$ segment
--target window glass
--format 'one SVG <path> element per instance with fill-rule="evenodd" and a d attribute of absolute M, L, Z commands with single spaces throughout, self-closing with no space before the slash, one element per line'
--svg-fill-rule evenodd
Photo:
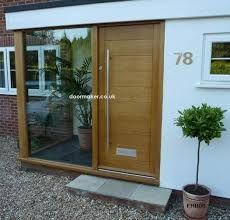
<path fill-rule="evenodd" d="M 13 51 L 11 51 L 9 52 L 10 56 L 9 54 L 10 58 L 10 62 L 9 60 L 10 64 L 10 68 L 11 80 L 10 84 L 11 82 L 11 88 L 16 88 L 16 76 L 15 61 L 15 52 Z"/>
<path fill-rule="evenodd" d="M 230 75 L 230 60 L 212 60 L 211 63 L 211 74 L 215 74 L 216 76 L 216 74 L 225 75 Z"/>
<path fill-rule="evenodd" d="M 56 80 L 57 71 L 56 62 L 56 50 L 45 50 L 44 53 L 45 72 L 45 89 L 49 89 L 53 82 L 54 84 Z"/>
<path fill-rule="evenodd" d="M 27 88 L 32 89 L 39 89 L 39 74 L 38 57 L 38 50 L 30 50 L 32 51 L 27 51 L 26 54 L 27 72 Z"/>
<path fill-rule="evenodd" d="M 212 58 L 230 58 L 230 42 L 222 42 L 220 43 L 212 43 Z"/>
<path fill-rule="evenodd" d="M 4 52 L 2 51 L 0 51 L 0 88 L 5 88 L 5 75 L 4 60 Z"/>
<path fill-rule="evenodd" d="M 217 43 L 212 43 L 212 52 L 211 65 L 210 74 L 215 75 L 230 75 L 230 42 L 221 42 Z"/>

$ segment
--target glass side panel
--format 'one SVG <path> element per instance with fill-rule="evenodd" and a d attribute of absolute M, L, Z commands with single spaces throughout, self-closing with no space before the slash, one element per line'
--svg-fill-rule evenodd
<path fill-rule="evenodd" d="M 32 31 L 26 31 L 26 46 L 31 50 L 36 47 L 39 53 L 26 51 L 31 54 L 27 57 L 27 84 L 32 85 L 32 82 L 38 82 L 34 88 L 40 88 L 31 90 L 31 86 L 27 88 L 27 120 L 29 133 L 30 153 L 31 157 L 60 162 L 88 166 L 92 166 L 92 130 L 91 121 L 92 113 L 91 100 L 85 99 L 79 100 L 71 98 L 71 95 L 90 95 L 92 90 L 91 57 L 91 28 L 75 28 L 73 29 L 67 29 Z"/>
<path fill-rule="evenodd" d="M 4 52 L 0 51 L 0 88 L 5 88 L 5 75 L 4 60 Z"/>
<path fill-rule="evenodd" d="M 26 54 L 27 73 L 27 88 L 30 89 L 39 89 L 39 74 L 38 59 L 38 55 L 39 51 L 37 50 L 33 50 L 31 51 L 27 51 Z"/>
<path fill-rule="evenodd" d="M 212 60 L 211 63 L 211 69 L 210 74 L 215 75 L 213 74 L 218 75 L 230 75 L 230 60 Z"/>
<path fill-rule="evenodd" d="M 14 51 L 10 51 L 9 53 L 10 57 L 10 66 L 11 82 L 11 88 L 16 88 L 16 77 L 15 62 L 15 53 Z"/>
<path fill-rule="evenodd" d="M 218 43 L 212 43 L 212 58 L 230 58 L 230 42 L 220 42 Z"/>

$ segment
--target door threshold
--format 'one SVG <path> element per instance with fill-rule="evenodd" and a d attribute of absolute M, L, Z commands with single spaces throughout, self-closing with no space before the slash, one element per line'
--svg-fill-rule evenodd
<path fill-rule="evenodd" d="M 145 175 L 135 174 L 130 173 L 126 172 L 117 171 L 105 169 L 100 168 L 97 170 L 104 172 L 106 172 L 111 173 L 124 175 L 129 176 L 140 177 L 150 179 L 157 179 L 154 177 Z"/>

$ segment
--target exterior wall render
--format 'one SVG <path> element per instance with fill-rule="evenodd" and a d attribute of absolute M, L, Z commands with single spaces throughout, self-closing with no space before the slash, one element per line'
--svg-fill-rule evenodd
<path fill-rule="evenodd" d="M 209 105 L 221 107 L 229 111 L 225 115 L 224 125 L 227 131 L 223 132 L 221 139 L 216 139 L 208 146 L 202 143 L 200 171 L 200 183 L 206 185 L 212 189 L 212 194 L 218 196 L 230 198 L 230 177 L 229 172 L 230 162 L 229 158 L 230 152 L 229 142 L 230 138 L 230 114 L 229 89 L 211 88 L 199 88 L 196 86 L 201 80 L 203 68 L 203 58 L 204 34 L 213 34 L 230 33 L 230 17 L 224 18 L 194 19 L 174 20 L 166 21 L 165 28 L 164 86 L 163 91 L 163 116 L 162 127 L 160 183 L 161 186 L 176 189 L 180 189 L 184 184 L 195 182 L 197 141 L 194 139 L 184 138 L 180 129 L 174 125 L 174 120 L 178 115 L 178 110 L 182 110 L 189 107 L 203 103 L 208 103 Z M 173 53 L 188 51 L 193 53 L 193 63 L 190 65 L 176 65 L 177 56 Z"/>
<path fill-rule="evenodd" d="M 48 27 L 95 24 L 104 23 L 121 22 L 157 20 L 177 19 L 211 17 L 219 17 L 228 16 L 230 13 L 230 5 L 229 0 L 221 0 L 217 1 L 203 0 L 204 1 L 196 0 L 191 1 L 177 0 L 164 0 L 160 1 L 152 0 L 143 0 L 139 1 L 132 0 L 126 1 L 103 3 L 93 4 L 77 5 L 73 6 L 31 10 L 6 13 L 6 17 L 7 29 L 11 30 L 24 29 Z"/>

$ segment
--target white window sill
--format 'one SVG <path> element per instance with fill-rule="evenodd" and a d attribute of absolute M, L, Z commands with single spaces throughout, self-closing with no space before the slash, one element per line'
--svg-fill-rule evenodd
<path fill-rule="evenodd" d="M 0 95 L 10 95 L 15 96 L 18 94 L 14 91 L 0 91 Z"/>
<path fill-rule="evenodd" d="M 212 89 L 230 89 L 230 81 L 229 83 L 217 82 L 209 82 L 205 81 L 207 82 L 200 81 L 202 82 L 197 82 L 195 85 L 196 88 Z"/>

